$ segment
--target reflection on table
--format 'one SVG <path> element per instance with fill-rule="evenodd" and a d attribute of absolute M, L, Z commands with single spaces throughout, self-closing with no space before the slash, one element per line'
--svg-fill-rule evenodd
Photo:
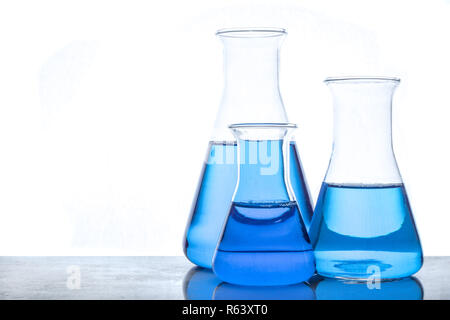
<path fill-rule="evenodd" d="M 327 278 L 321 278 L 316 276 L 309 280 L 318 300 L 422 300 L 424 295 L 423 289 L 419 280 L 413 277 L 409 277 L 393 281 L 381 282 L 360 282 L 343 280 L 339 280 Z"/>
<path fill-rule="evenodd" d="M 239 286 L 223 282 L 215 276 L 211 270 L 197 267 L 193 267 L 186 275 L 183 282 L 184 298 L 191 300 L 315 300 L 314 292 L 307 283 L 285 286 Z"/>
<path fill-rule="evenodd" d="M 424 294 L 422 286 L 419 280 L 413 277 L 387 282 L 371 283 L 340 280 L 324 278 L 317 276 L 312 277 L 308 282 L 286 286 L 257 287 L 253 286 L 240 286 L 222 282 L 211 270 L 197 267 L 193 267 L 185 276 L 183 282 L 183 291 L 185 299 L 192 300 L 316 300 L 422 300 Z"/>

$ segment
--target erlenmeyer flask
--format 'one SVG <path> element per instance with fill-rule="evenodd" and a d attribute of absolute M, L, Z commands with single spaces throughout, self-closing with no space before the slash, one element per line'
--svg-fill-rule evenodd
<path fill-rule="evenodd" d="M 328 277 L 364 279 L 377 277 L 381 280 L 407 277 L 418 271 L 422 264 L 422 250 L 406 193 L 393 151 L 391 132 L 391 108 L 392 96 L 400 80 L 393 78 L 330 78 L 325 81 L 331 90 L 334 103 L 334 136 L 333 149 L 329 165 L 316 206 L 310 234 L 315 251 L 317 271 L 320 275 Z"/>
<path fill-rule="evenodd" d="M 184 250 L 186 257 L 193 263 L 210 269 L 214 252 L 237 182 L 237 151 L 236 140 L 229 130 L 228 125 L 233 123 L 256 122 L 287 122 L 287 117 L 279 91 L 278 79 L 279 47 L 286 33 L 283 29 L 254 28 L 252 29 L 224 29 L 217 32 L 218 37 L 222 40 L 224 47 L 224 70 L 225 82 L 223 94 L 206 158 L 195 197 L 190 217 L 186 228 Z M 308 228 L 313 211 L 309 194 L 295 142 L 290 143 L 291 171 L 291 183 L 303 218 Z"/>
<path fill-rule="evenodd" d="M 289 159 L 290 144 L 287 135 L 295 125 L 294 124 L 235 124 L 230 126 L 237 138 L 239 155 L 238 181 L 231 205 L 213 261 L 213 270 L 219 278 L 227 282 L 240 285 L 284 285 L 302 282 L 310 278 L 314 272 L 314 259 L 311 245 L 290 184 Z"/>

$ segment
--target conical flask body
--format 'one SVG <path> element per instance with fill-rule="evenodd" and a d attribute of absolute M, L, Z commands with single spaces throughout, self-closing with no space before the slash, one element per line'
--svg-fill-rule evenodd
<path fill-rule="evenodd" d="M 383 186 L 342 186 L 323 183 L 315 211 L 317 217 L 311 230 L 312 237 L 315 241 L 315 254 L 318 273 L 324 276 L 332 277 L 364 279 L 373 276 L 383 279 L 393 279 L 407 277 L 417 272 L 422 264 L 422 253 L 407 195 L 403 184 Z"/>
<path fill-rule="evenodd" d="M 258 139 L 259 133 L 252 138 L 243 138 L 238 140 L 239 152 L 239 167 L 238 184 L 233 199 L 214 258 L 213 269 L 217 276 L 225 282 L 241 285 L 272 286 L 292 284 L 305 281 L 311 277 L 314 271 L 314 261 L 312 248 L 297 202 L 290 186 L 289 163 L 290 156 L 288 154 L 291 148 L 289 142 L 278 138 L 284 138 L 284 134 L 275 136 L 279 139 Z M 248 126 L 242 125 L 234 129 L 242 137 L 249 131 L 251 136 L 260 129 L 265 136 L 265 130 L 277 133 L 286 131 L 286 127 L 269 125 L 258 127 L 254 124 Z"/>

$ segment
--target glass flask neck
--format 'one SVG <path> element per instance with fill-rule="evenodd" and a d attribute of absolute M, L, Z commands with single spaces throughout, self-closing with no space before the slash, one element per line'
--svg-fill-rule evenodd
<path fill-rule="evenodd" d="M 239 30 L 232 30 L 219 31 L 218 35 L 224 46 L 224 88 L 220 107 L 215 124 L 215 128 L 213 136 L 213 140 L 234 140 L 227 126 L 232 123 L 257 122 L 288 122 L 279 90 L 279 49 L 285 34 L 283 29 Z"/>
<path fill-rule="evenodd" d="M 391 78 L 344 78 L 342 79 L 329 79 L 325 81 L 332 92 L 334 113 L 333 150 L 325 182 L 338 185 L 355 184 L 380 185 L 402 183 L 402 181 L 395 158 L 392 145 L 391 110 L 393 94 L 400 80 Z"/>
<path fill-rule="evenodd" d="M 289 137 L 288 135 L 295 126 L 290 124 L 269 126 L 271 125 L 258 126 L 249 124 L 248 126 L 238 125 L 240 126 L 231 125 L 232 129 L 238 143 L 238 180 L 235 193 L 232 201 L 242 203 L 276 203 L 293 201 L 295 199 L 291 188 L 289 174 Z"/>

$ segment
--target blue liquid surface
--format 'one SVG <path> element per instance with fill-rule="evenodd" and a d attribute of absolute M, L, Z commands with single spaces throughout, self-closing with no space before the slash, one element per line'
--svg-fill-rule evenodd
<path fill-rule="evenodd" d="M 229 211 L 233 194 L 237 183 L 237 147 L 235 143 L 210 143 L 207 162 L 204 166 L 201 176 L 189 222 L 186 231 L 184 249 L 186 257 L 195 264 L 207 268 L 211 268 L 213 256 L 222 230 L 223 225 Z M 305 226 L 309 227 L 313 211 L 307 186 L 295 144 L 293 141 L 290 146 L 290 180 Z M 212 158 L 223 160 L 221 161 L 211 161 Z"/>
<path fill-rule="evenodd" d="M 405 190 L 402 184 L 386 186 L 347 186 L 331 185 L 323 183 L 314 213 L 314 218 L 310 230 L 310 234 L 316 260 L 317 273 L 327 277 L 363 279 L 379 276 L 383 279 L 393 279 L 407 277 L 418 271 L 422 265 L 422 252 L 420 243 Z"/>
<path fill-rule="evenodd" d="M 216 275 L 225 282 L 241 285 L 259 285 L 264 286 L 293 284 L 305 281 L 314 274 L 314 258 L 311 245 L 303 223 L 299 214 L 296 202 L 272 203 L 232 203 L 229 216 L 225 226 L 221 240 L 214 258 L 213 269 Z"/>

